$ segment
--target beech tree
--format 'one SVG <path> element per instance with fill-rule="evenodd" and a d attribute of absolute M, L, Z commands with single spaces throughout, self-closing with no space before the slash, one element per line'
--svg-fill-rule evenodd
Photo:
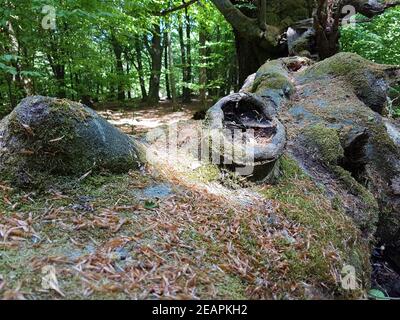
<path fill-rule="evenodd" d="M 247 76 L 253 73 L 268 59 L 288 55 L 288 45 L 285 33 L 290 25 L 300 30 L 300 35 L 306 30 L 312 30 L 315 43 L 315 50 L 321 59 L 332 56 L 339 51 L 340 22 L 349 12 L 343 9 L 350 5 L 354 7 L 356 12 L 370 18 L 383 13 L 388 8 L 398 5 L 397 1 L 393 2 L 373 0 L 320 0 L 316 1 L 302 0 L 295 1 L 287 0 L 257 0 L 253 1 L 221 0 L 211 0 L 232 26 L 235 34 L 237 51 L 240 69 L 240 81 L 243 83 Z M 276 25 L 270 22 L 275 19 Z M 281 18 L 277 21 L 273 16 Z"/>

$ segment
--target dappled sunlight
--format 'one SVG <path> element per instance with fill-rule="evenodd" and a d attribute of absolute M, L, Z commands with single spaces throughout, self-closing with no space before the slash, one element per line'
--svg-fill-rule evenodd
<path fill-rule="evenodd" d="M 186 121 L 192 119 L 195 113 L 199 108 L 199 106 L 195 104 L 190 106 L 181 106 L 174 108 L 170 106 L 168 107 L 162 104 L 154 107 L 144 107 L 133 110 L 121 110 L 117 111 L 111 110 L 101 111 L 98 113 L 112 124 L 116 126 L 126 133 L 129 134 L 145 133 L 152 129 L 165 125 L 171 125 L 181 121 Z"/>

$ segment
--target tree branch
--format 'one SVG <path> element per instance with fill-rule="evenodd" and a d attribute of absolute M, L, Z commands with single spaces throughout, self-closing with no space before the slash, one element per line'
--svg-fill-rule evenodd
<path fill-rule="evenodd" d="M 375 1 L 352 0 L 351 0 L 346 0 L 348 1 L 344 1 L 343 7 L 345 5 L 350 5 L 354 6 L 357 12 L 369 18 L 371 18 L 378 15 L 383 14 L 387 9 L 398 6 L 400 5 L 400 1 L 396 1 L 386 2 L 383 3 L 377 0 Z"/>
<path fill-rule="evenodd" d="M 201 0 L 191 0 L 188 2 L 184 2 L 183 0 L 183 4 L 175 7 L 163 10 L 161 12 L 155 13 L 155 15 L 160 16 L 165 16 L 171 13 L 187 8 L 192 5 L 200 1 Z"/>
<path fill-rule="evenodd" d="M 252 38 L 260 38 L 260 35 L 262 35 L 264 30 L 260 29 L 258 25 L 258 20 L 250 18 L 243 14 L 239 9 L 234 6 L 230 0 L 211 0 L 220 12 L 222 13 L 225 18 L 232 26 L 236 31 L 244 35 L 248 36 Z"/>
<path fill-rule="evenodd" d="M 265 31 L 267 28 L 267 1 L 265 0 L 258 0 L 258 19 L 260 28 Z"/>
<path fill-rule="evenodd" d="M 276 48 L 279 44 L 279 38 L 281 34 L 281 30 L 277 27 L 266 24 L 262 28 L 260 27 L 259 18 L 252 19 L 241 12 L 238 8 L 234 6 L 230 0 L 211 0 L 216 7 L 223 15 L 227 21 L 233 28 L 236 32 L 248 39 L 258 40 L 261 46 L 267 48 Z M 266 2 L 263 1 L 259 3 L 263 6 L 266 5 Z M 264 19 L 263 14 L 259 15 L 263 21 Z"/>

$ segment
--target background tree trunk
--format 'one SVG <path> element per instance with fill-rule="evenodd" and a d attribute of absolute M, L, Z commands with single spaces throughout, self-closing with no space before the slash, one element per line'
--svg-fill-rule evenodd
<path fill-rule="evenodd" d="M 316 12 L 314 16 L 314 28 L 316 33 L 316 37 L 317 51 L 320 59 L 325 59 L 334 55 L 339 52 L 340 48 L 339 42 L 340 32 L 339 28 L 340 26 L 341 10 L 341 6 L 335 6 L 334 1 L 330 0 L 318 0 L 318 4 Z"/>
<path fill-rule="evenodd" d="M 171 100 L 172 98 L 171 94 L 169 68 L 169 49 L 170 49 L 168 45 L 168 35 L 169 31 L 165 30 L 163 35 L 164 55 L 164 66 L 165 78 L 165 82 L 167 97 L 168 100 Z"/>
<path fill-rule="evenodd" d="M 192 67 L 191 46 L 191 25 L 190 16 L 188 13 L 188 8 L 185 8 L 185 12 L 186 32 L 186 59 L 187 63 L 186 70 L 186 80 L 187 85 L 184 89 L 183 102 L 186 103 L 190 103 L 191 101 L 191 95 L 192 93 L 190 88 L 190 84 L 192 81 Z"/>
<path fill-rule="evenodd" d="M 121 101 L 125 100 L 125 95 L 123 81 L 124 72 L 122 56 L 123 50 L 122 46 L 120 44 L 114 35 L 112 35 L 111 38 L 111 42 L 112 46 L 116 59 L 116 72 L 118 77 L 117 92 L 117 97 L 119 101 Z"/>
<path fill-rule="evenodd" d="M 168 65 L 169 69 L 168 69 L 170 85 L 172 103 L 175 105 L 177 101 L 177 96 L 176 83 L 174 69 L 173 51 L 171 38 L 171 34 L 168 30 L 167 35 L 167 47 L 166 47 L 168 54 L 167 53 L 168 59 Z"/>
<path fill-rule="evenodd" d="M 200 62 L 200 74 L 199 78 L 200 90 L 199 96 L 200 94 L 200 101 L 203 108 L 206 108 L 207 104 L 207 66 L 206 68 L 207 60 L 207 49 L 206 45 L 207 37 L 206 31 L 201 26 L 199 34 L 199 42 L 200 50 L 199 48 Z"/>
<path fill-rule="evenodd" d="M 153 103 L 158 103 L 160 98 L 159 95 L 160 87 L 160 83 L 162 64 L 162 56 L 163 48 L 161 44 L 161 28 L 159 23 L 153 26 L 152 44 L 150 50 L 149 50 L 151 58 L 151 74 L 149 84 L 149 91 L 148 102 Z"/>
<path fill-rule="evenodd" d="M 133 63 L 134 66 L 138 73 L 140 89 L 141 89 L 142 101 L 146 101 L 148 97 L 147 93 L 145 80 L 144 76 L 144 72 L 142 56 L 142 45 L 139 38 L 137 37 L 136 36 L 134 43 L 134 48 L 136 55 L 136 63 L 138 64 Z"/>

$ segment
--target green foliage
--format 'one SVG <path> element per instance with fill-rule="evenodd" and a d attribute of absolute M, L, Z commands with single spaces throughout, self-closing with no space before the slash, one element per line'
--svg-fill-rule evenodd
<path fill-rule="evenodd" d="M 383 14 L 376 17 L 369 22 L 361 23 L 357 23 L 355 27 L 349 26 L 342 28 L 341 37 L 341 45 L 342 51 L 354 52 L 370 60 L 378 63 L 400 65 L 400 8 L 397 7 L 387 11 Z M 392 103 L 391 108 L 393 117 L 400 117 L 400 94 L 398 91 L 396 95 L 391 95 Z M 358 21 L 365 20 L 365 17 L 357 16 Z"/>
<path fill-rule="evenodd" d="M 226 89 L 226 79 L 230 70 L 226 66 L 235 64 L 234 38 L 231 28 L 209 0 L 200 4 L 194 4 L 186 9 L 190 21 L 186 20 L 185 10 L 178 10 L 164 16 L 159 14 L 165 10 L 181 5 L 182 1 L 174 0 L 109 1 L 103 0 L 72 0 L 68 1 L 44 0 L 0 0 L 0 75 L 0 114 L 5 114 L 26 95 L 31 94 L 64 97 L 74 100 L 79 100 L 87 96 L 104 101 L 117 99 L 117 92 L 121 88 L 133 98 L 141 97 L 140 82 L 142 78 L 147 91 L 152 74 L 152 41 L 155 35 L 161 35 L 163 47 L 166 33 L 171 35 L 174 67 L 172 71 L 176 81 L 178 93 L 187 85 L 196 93 L 205 86 L 215 96 L 223 95 L 230 90 L 231 85 Z M 178 29 L 179 23 L 190 26 L 192 80 L 187 84 L 182 79 L 184 65 L 182 61 Z M 44 6 L 54 6 L 56 17 L 56 30 L 47 30 L 42 27 L 42 22 L 46 15 L 42 10 Z M 171 71 L 166 69 L 163 55 L 161 74 L 161 96 L 166 96 L 166 77 Z M 206 34 L 206 56 L 200 52 L 199 37 L 200 30 Z M 206 67 L 208 80 L 206 85 L 199 85 L 199 72 Z M 161 25 L 161 34 L 155 31 L 155 25 Z M 185 46 L 189 43 L 186 32 L 184 32 Z M 118 66 L 119 59 L 123 67 Z M 120 58 L 116 57 L 119 50 Z"/>
<path fill-rule="evenodd" d="M 342 51 L 353 52 L 358 54 L 374 62 L 388 64 L 400 64 L 400 8 L 394 8 L 381 15 L 374 18 L 371 22 L 357 23 L 355 27 L 349 26 L 342 28 L 341 39 L 341 43 Z M 361 16 L 357 16 L 358 20 L 365 20 L 365 18 Z"/>

